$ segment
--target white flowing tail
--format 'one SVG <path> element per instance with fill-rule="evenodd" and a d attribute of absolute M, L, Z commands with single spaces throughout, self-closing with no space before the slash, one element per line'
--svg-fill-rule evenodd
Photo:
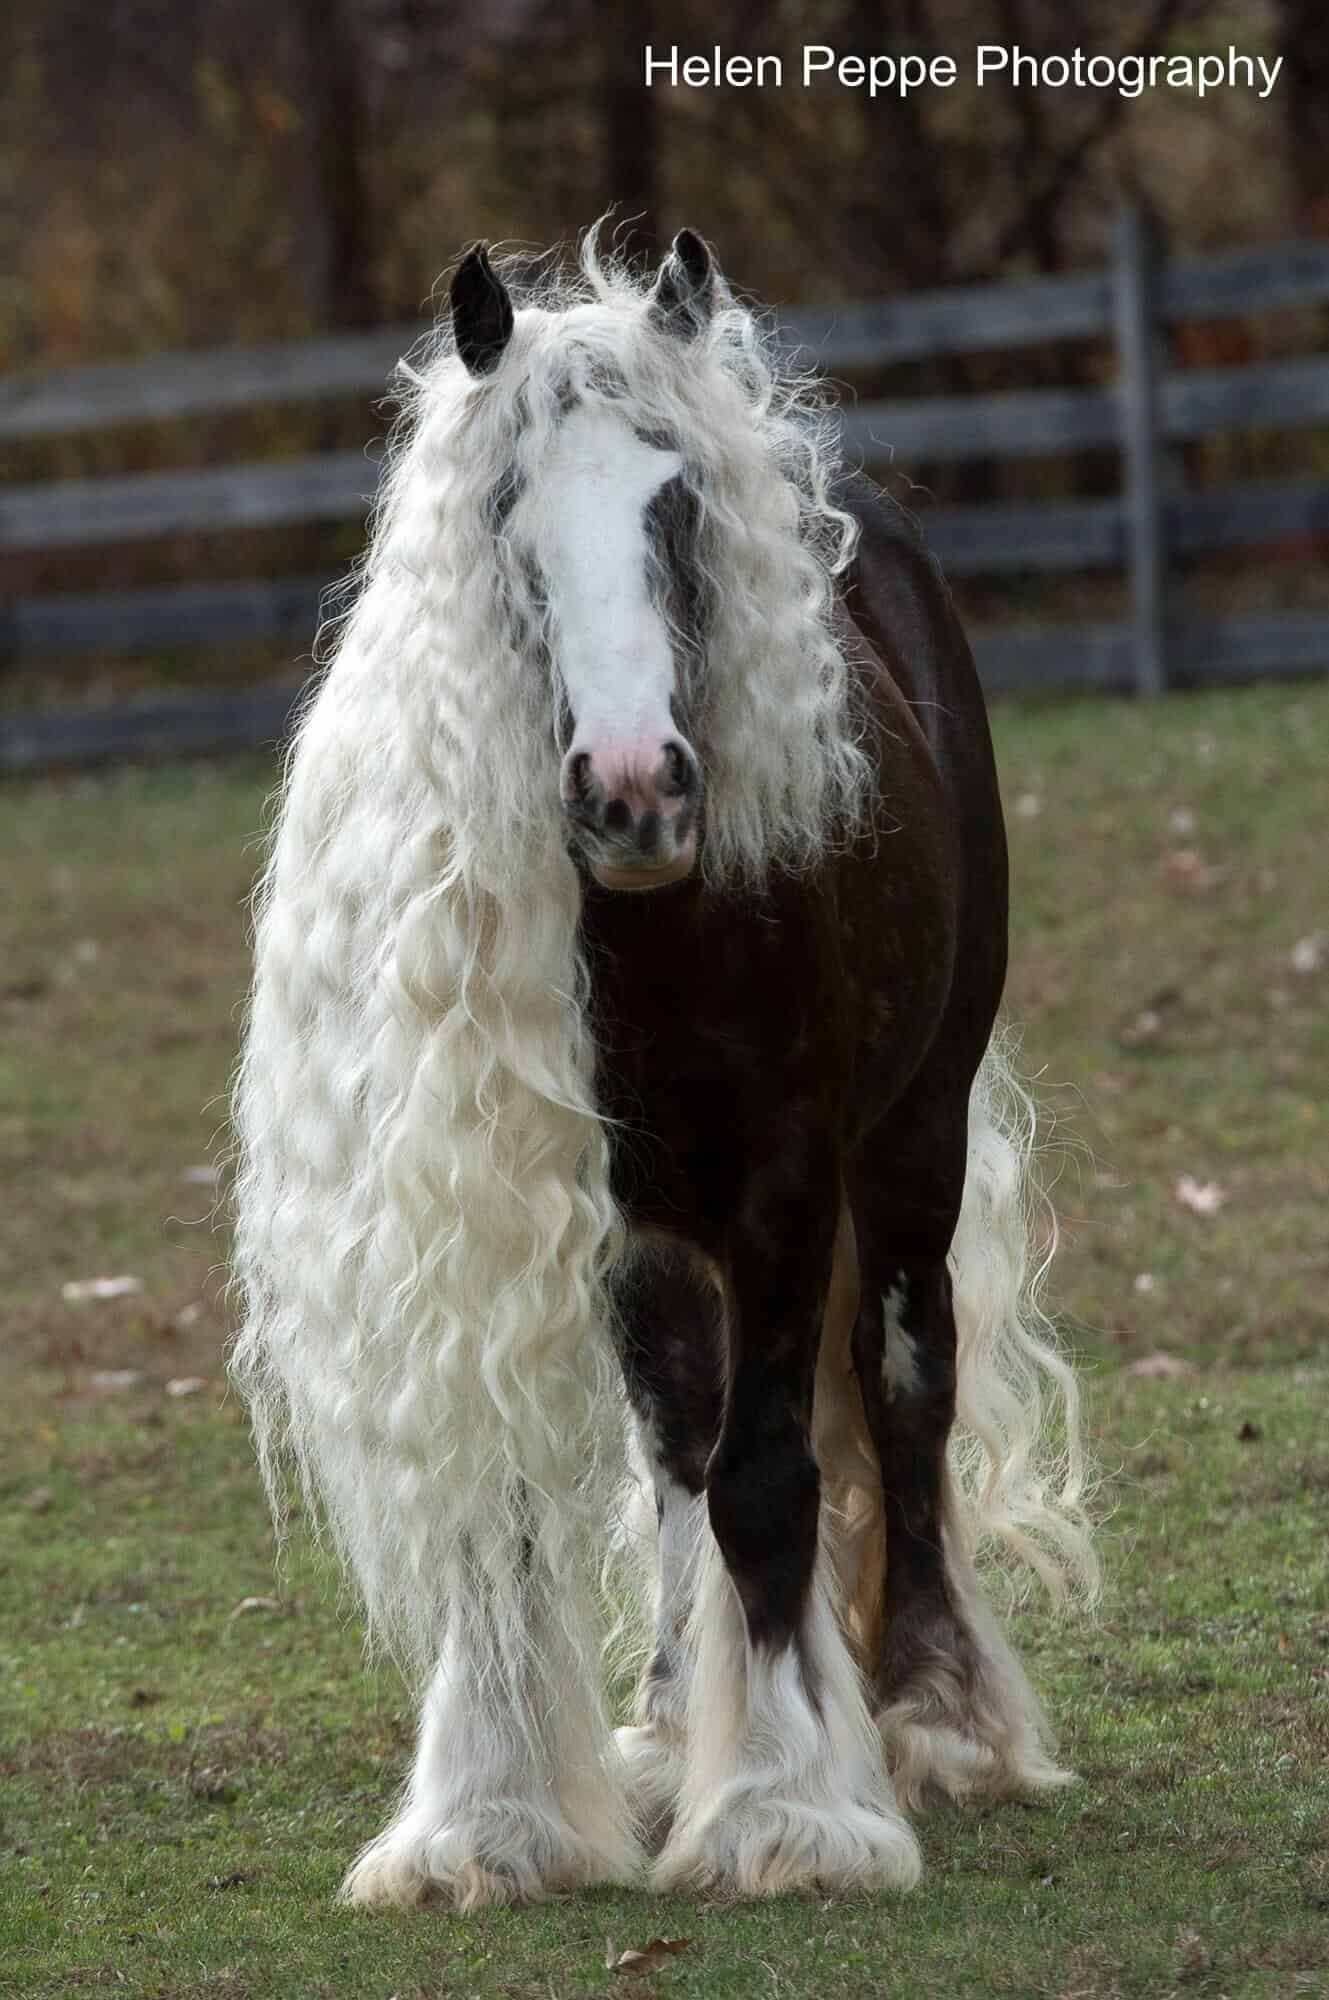
<path fill-rule="evenodd" d="M 950 1259 L 958 1339 L 957 1421 L 949 1449 L 958 1527 L 974 1557 L 1009 1554 L 1022 1560 L 1058 1601 L 1072 1595 L 1091 1602 L 1099 1592 L 1099 1568 L 1086 1507 L 1093 1484 L 1082 1436 L 1080 1396 L 1076 1375 L 1038 1298 L 1056 1243 L 1055 1217 L 1033 1170 L 1038 1111 L 1015 1073 L 1001 1033 L 990 1045 L 970 1093 L 967 1177 Z"/>

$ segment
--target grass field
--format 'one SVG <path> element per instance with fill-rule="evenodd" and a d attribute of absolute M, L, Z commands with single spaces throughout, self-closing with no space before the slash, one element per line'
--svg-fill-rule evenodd
<path fill-rule="evenodd" d="M 1254 1996 L 1329 1992 L 1329 1242 L 1323 1222 L 1329 1186 L 1329 872 L 1324 837 L 1329 687 L 1001 712 L 997 733 L 1011 824 L 1017 917 L 1010 1009 L 1025 1025 L 1025 1063 L 1058 1116 L 1059 1298 L 1089 1365 L 1095 1442 L 1111 1474 L 1107 1601 L 1097 1623 L 1055 1625 L 1031 1605 L 1018 1633 L 1083 1782 L 1048 1809 L 995 1806 L 927 1818 L 925 1885 L 904 1901 L 787 1900 L 756 1908 L 601 1892 L 521 1913 L 349 1917 L 328 1902 L 353 1847 L 380 1824 L 409 1749 L 410 1714 L 396 1679 L 361 1671 L 358 1632 L 327 1569 L 302 1545 L 280 1587 L 243 1421 L 220 1380 L 219 1236 L 206 1181 L 245 980 L 244 902 L 270 769 L 256 761 L 50 781 L 0 795 L 5 900 L 0 919 L 0 1444 L 0 1992 L 55 1996 L 99 1986 L 184 2000 L 303 1996 L 791 1995 Z M 689 1942 L 653 1972 L 611 1973 L 605 1958 L 660 1935 Z M 128 1274 L 143 1288 L 118 1299 L 67 1302 L 67 1282 Z M 1188 1371 L 1165 1379 L 1130 1372 L 1159 1349 Z"/>

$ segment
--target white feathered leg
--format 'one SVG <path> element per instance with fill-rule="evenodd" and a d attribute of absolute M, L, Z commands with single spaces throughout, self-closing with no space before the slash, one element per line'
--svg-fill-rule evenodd
<path fill-rule="evenodd" d="M 608 1739 L 600 1694 L 547 1610 L 534 1617 L 515 1686 L 484 1607 L 474 1605 L 455 1617 L 442 1660 L 425 1697 L 412 1776 L 394 1820 L 359 1856 L 344 1881 L 341 1899 L 356 1906 L 405 1905 L 442 1895 L 463 1911 L 494 1903 L 538 1899 L 550 1893 L 598 1882 L 629 1883 L 638 1877 L 643 1856 L 631 1828 L 623 1771 Z"/>
<path fill-rule="evenodd" d="M 630 1796 L 649 1846 L 658 1846 L 669 1828 L 685 1776 L 690 1665 L 685 1635 L 695 1594 L 697 1562 L 706 1526 L 706 1500 L 672 1478 L 662 1462 L 648 1453 L 650 1493 L 641 1488 L 644 1514 L 640 1529 L 654 1560 L 652 1653 L 637 1692 L 634 1724 L 618 1729 L 615 1738 L 627 1769 Z"/>
<path fill-rule="evenodd" d="M 906 1889 L 922 1872 L 918 1844 L 895 1800 L 877 1736 L 833 1606 L 830 1559 L 821 1551 L 804 1614 L 793 1642 L 777 1650 L 752 1647 L 739 1598 L 713 1537 L 707 1532 L 689 1638 L 693 1655 L 687 1770 L 674 1827 L 654 1872 L 655 1887 L 671 1889 L 709 1885 L 743 1895 L 770 1895 L 812 1884 L 827 1890 Z"/>

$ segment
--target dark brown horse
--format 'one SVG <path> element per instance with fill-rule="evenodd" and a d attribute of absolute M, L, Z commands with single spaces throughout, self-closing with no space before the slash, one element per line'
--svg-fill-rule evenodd
<path fill-rule="evenodd" d="M 284 1422 L 382 1621 L 408 1626 L 390 1511 L 420 1505 L 411 1467 L 450 1495 L 420 1527 L 411 1560 L 436 1556 L 438 1605 L 415 1650 L 436 1664 L 408 1797 L 348 1879 L 353 1900 L 409 1899 L 435 1888 L 467 1904 L 631 1873 L 640 1837 L 662 1887 L 709 1881 L 754 1894 L 798 1884 L 907 1887 L 920 1865 L 903 1807 L 936 1792 L 1037 1791 L 1062 1782 L 1039 1705 L 980 1590 L 972 1559 L 983 1534 L 1006 1541 L 1049 1576 L 1093 1577 L 1079 1497 L 1073 1384 L 1027 1300 L 1022 1147 L 994 1031 L 1006 968 L 1008 868 L 982 690 L 944 584 L 907 518 L 864 477 L 839 470 L 804 383 L 788 382 L 723 287 L 704 243 L 685 232 L 649 289 L 588 259 L 593 298 L 520 311 L 483 250 L 465 259 L 452 285 L 454 352 L 432 366 L 359 609 L 302 735 L 270 884 L 240 1118 L 250 1162 L 242 1268 L 252 1307 L 239 1358 L 261 1416 Z M 582 1320 L 598 1293 L 633 1411 L 637 1480 L 654 1507 L 627 1534 L 646 1570 L 651 1630 L 634 1723 L 606 1739 L 564 1533 L 584 1500 L 576 1397 L 561 1453 L 523 1402 L 550 1414 L 582 1337 L 552 1278 L 518 1296 L 537 1268 L 574 1275 Z M 465 899 L 449 951 L 415 936 L 423 885 L 389 902 L 362 951 L 332 934 L 373 815 L 361 792 L 392 758 L 359 751 L 385 632 L 427 662 L 414 636 L 450 577 L 452 624 L 501 623 L 509 692 L 468 684 L 517 763 L 470 769 L 455 644 L 428 685 L 443 722 L 422 720 L 418 689 L 378 692 L 442 804 L 436 823 L 407 800 L 381 808 L 400 841 L 437 840 L 435 915 Z M 340 1308 L 363 1322 L 355 1341 L 317 1335 L 286 1316 L 269 1212 L 293 1203 L 291 1237 L 346 1269 L 356 1200 L 359 1238 L 392 1243 L 403 1203 L 413 1244 L 388 1290 L 348 1279 Z M 386 960 L 420 1017 L 419 1060 L 441 1063 L 435 1170 L 413 1135 L 408 1081 L 381 1092 L 364 983 Z M 349 1066 L 379 1123 L 341 1111 L 304 1143 L 337 1153 L 322 1179 L 292 1154 L 291 1115 L 258 1105 L 293 1041 L 325 1102 Z M 1065 1394 L 1061 1487 L 1041 1460 L 1046 1385 Z M 569 867 L 547 879 L 567 933 L 563 974 L 525 874 Z M 582 1041 L 561 1069 L 538 1017 L 553 992 Z M 318 995 L 303 995 L 300 927 L 322 926 Z M 448 1330 L 453 1298 L 489 1321 L 469 1352 Z M 366 1152 L 395 1115 L 401 1128 L 364 1198 Z M 529 1316 L 499 1332 L 484 1285 Z M 388 1303 L 411 1327 L 396 1344 L 372 1323 Z M 381 579 L 393 564 L 415 596 L 399 608 Z M 604 1226 L 577 1240 L 575 1212 L 599 1203 Z M 449 444 L 474 478 L 438 469 Z M 491 1440 L 469 1460 L 466 1424 Z"/>

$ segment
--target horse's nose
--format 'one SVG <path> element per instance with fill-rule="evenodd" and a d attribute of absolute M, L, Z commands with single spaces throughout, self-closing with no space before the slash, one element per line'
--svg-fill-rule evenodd
<path fill-rule="evenodd" d="M 564 813 L 581 832 L 603 839 L 618 849 L 634 849 L 647 858 L 680 845 L 691 831 L 701 787 L 700 768 L 694 751 L 679 737 L 661 743 L 627 748 L 589 743 L 575 745 L 563 762 L 561 788 Z"/>

